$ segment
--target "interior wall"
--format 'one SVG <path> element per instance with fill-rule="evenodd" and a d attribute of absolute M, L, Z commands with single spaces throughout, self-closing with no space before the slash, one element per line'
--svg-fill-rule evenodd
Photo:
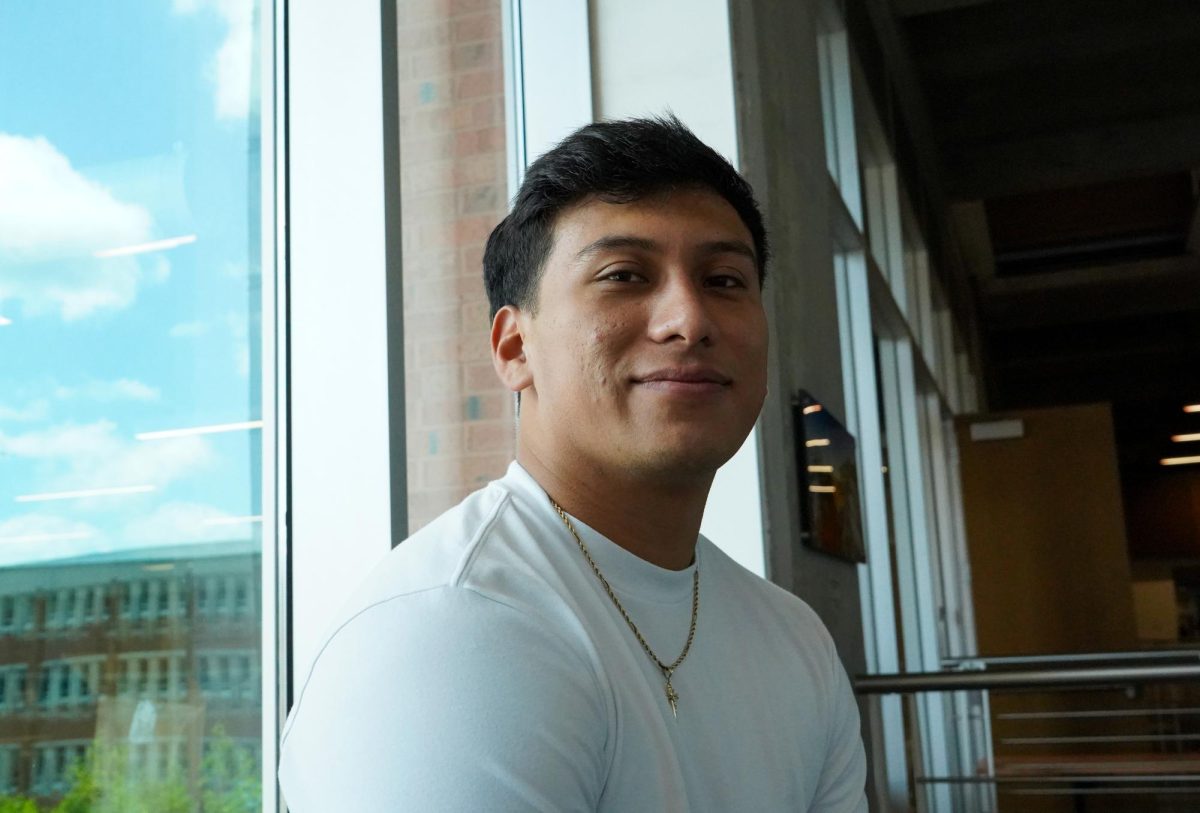
<path fill-rule="evenodd" d="M 981 655 L 1040 654 L 1126 650 L 1137 645 L 1132 585 L 1110 407 L 1106 403 L 1003 413 L 986 419 L 1015 418 L 1024 422 L 1024 436 L 1016 439 L 971 441 L 970 425 L 981 420 L 977 415 L 957 419 L 967 538 L 972 568 L 978 640 Z"/>
<path fill-rule="evenodd" d="M 783 4 L 760 0 L 730 4 L 742 172 L 754 187 L 764 209 L 774 252 L 765 295 L 773 335 L 770 392 L 760 426 L 762 462 L 772 575 L 810 603 L 828 625 L 849 671 L 866 671 L 856 565 L 817 552 L 800 543 L 799 482 L 796 469 L 790 411 L 792 394 L 803 387 L 844 422 L 845 412 L 835 276 L 819 79 L 815 4 Z"/>
<path fill-rule="evenodd" d="M 1138 647 L 1132 571 L 1128 553 L 1110 405 L 1092 404 L 957 418 L 964 506 L 980 656 L 1128 651 Z M 1142 717 L 1106 719 L 1100 729 L 1093 720 L 1047 716 L 1066 711 L 1126 707 L 1132 701 L 1118 690 L 1079 692 L 992 692 L 990 702 L 996 771 L 1011 771 L 1057 759 L 1086 759 L 1130 749 L 1128 743 L 1073 742 L 1052 746 L 1025 743 L 1026 738 L 1071 738 L 1098 734 L 1144 736 L 1149 733 Z M 1001 795 L 1001 811 L 1067 811 L 1076 809 L 1068 798 L 1034 799 Z M 971 424 L 1014 418 L 1023 423 L 1023 437 L 972 441 Z M 1143 798 L 1088 798 L 1088 809 L 1142 811 Z"/>

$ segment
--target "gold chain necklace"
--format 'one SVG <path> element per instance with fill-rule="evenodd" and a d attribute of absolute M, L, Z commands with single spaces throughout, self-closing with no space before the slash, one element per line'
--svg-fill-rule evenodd
<path fill-rule="evenodd" d="M 693 573 L 692 607 L 690 627 L 686 643 L 681 653 L 675 661 L 669 665 L 662 662 L 652 650 L 642 634 L 617 597 L 613 589 L 598 567 L 576 529 L 564 510 L 554 499 L 550 498 L 551 503 L 578 545 L 587 562 L 643 649 L 660 670 L 665 678 L 665 689 L 667 701 L 671 708 L 673 714 L 677 719 L 677 705 L 679 698 L 672 685 L 672 677 L 674 672 L 686 658 L 693 642 L 696 630 L 699 604 L 699 572 L 698 563 Z"/>

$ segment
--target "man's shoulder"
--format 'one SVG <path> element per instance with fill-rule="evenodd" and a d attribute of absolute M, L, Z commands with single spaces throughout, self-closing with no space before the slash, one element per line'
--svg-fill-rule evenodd
<path fill-rule="evenodd" d="M 726 588 L 736 597 L 738 606 L 758 617 L 758 621 L 769 625 L 776 624 L 789 631 L 790 635 L 810 644 L 818 643 L 823 647 L 832 646 L 832 639 L 824 622 L 808 603 L 795 594 L 742 566 L 705 537 L 701 537 L 706 555 L 720 571 Z"/>
<path fill-rule="evenodd" d="M 507 513 L 512 511 L 513 494 L 499 480 L 476 491 L 411 535 L 386 555 L 373 569 L 355 593 L 345 613 L 352 613 L 370 605 L 407 595 L 444 587 L 462 587 L 470 574 L 472 565 L 494 536 L 501 533 Z"/>

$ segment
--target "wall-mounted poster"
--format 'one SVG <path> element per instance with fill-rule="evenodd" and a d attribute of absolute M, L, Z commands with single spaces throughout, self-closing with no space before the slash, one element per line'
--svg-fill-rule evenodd
<path fill-rule="evenodd" d="M 866 561 L 858 487 L 858 477 L 855 439 L 823 404 L 801 389 L 793 401 L 793 419 L 800 490 L 801 524 L 802 539 L 810 546 L 825 553 L 859 563 Z"/>

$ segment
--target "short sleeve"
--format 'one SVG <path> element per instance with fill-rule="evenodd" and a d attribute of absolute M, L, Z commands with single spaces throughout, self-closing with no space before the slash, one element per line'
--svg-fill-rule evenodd
<path fill-rule="evenodd" d="M 808 813 L 868 813 L 868 804 L 866 794 L 866 763 L 858 709 L 851 685 L 842 664 L 830 641 L 831 678 L 829 684 L 831 693 L 830 704 L 831 712 L 825 760 L 814 801 Z"/>
<path fill-rule="evenodd" d="M 586 811 L 595 809 L 606 775 L 607 716 L 596 677 L 578 649 L 527 614 L 463 588 L 445 587 L 389 600 L 363 611 L 337 631 L 322 651 L 297 700 L 282 740 L 279 777 L 284 796 L 292 813 L 428 811 Z"/>

